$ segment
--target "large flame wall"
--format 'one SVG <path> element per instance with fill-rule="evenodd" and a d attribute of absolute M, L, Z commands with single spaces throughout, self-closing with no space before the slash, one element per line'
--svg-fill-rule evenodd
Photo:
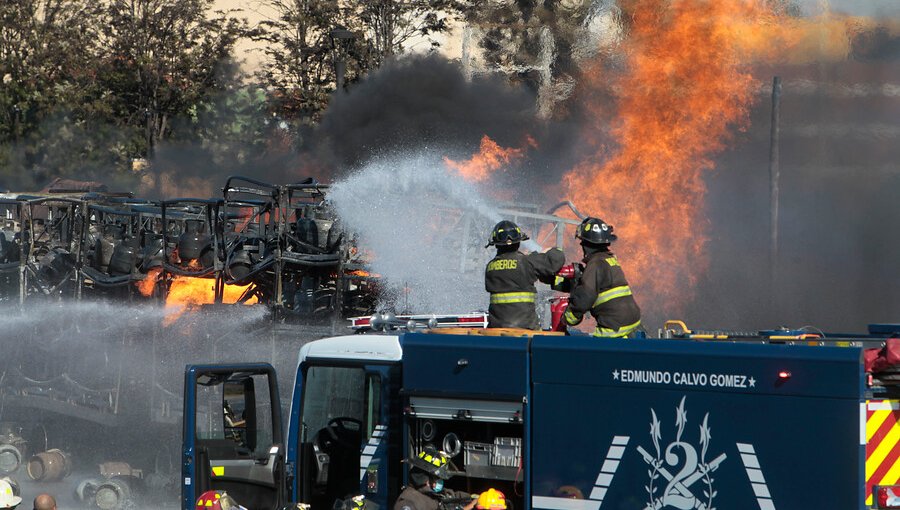
<path fill-rule="evenodd" d="M 679 312 L 708 265 L 710 245 L 704 174 L 714 168 L 713 158 L 737 132 L 747 127 L 749 110 L 761 84 L 751 73 L 751 64 L 766 61 L 802 62 L 814 58 L 845 57 L 848 50 L 848 29 L 860 24 L 859 20 L 825 15 L 815 19 L 794 18 L 773 10 L 767 2 L 740 0 L 679 0 L 668 2 L 657 0 L 636 0 L 623 4 L 626 38 L 621 42 L 625 69 L 620 72 L 601 59 L 588 69 L 585 85 L 591 112 L 595 121 L 586 127 L 585 138 L 596 149 L 564 176 L 565 194 L 586 213 L 598 216 L 615 225 L 621 240 L 618 246 L 630 279 L 641 300 L 667 312 Z M 609 147 L 601 142 L 608 136 L 614 141 Z"/>

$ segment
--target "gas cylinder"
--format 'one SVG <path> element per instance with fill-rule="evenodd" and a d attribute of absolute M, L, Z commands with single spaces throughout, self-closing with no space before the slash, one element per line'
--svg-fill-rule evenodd
<path fill-rule="evenodd" d="M 108 273 L 112 275 L 125 275 L 130 274 L 135 267 L 137 259 L 138 245 L 138 240 L 131 236 L 126 236 L 122 241 L 116 244 L 108 264 Z"/>
<path fill-rule="evenodd" d="M 71 465 L 70 461 L 65 453 L 58 449 L 51 449 L 32 456 L 26 467 L 27 474 L 32 480 L 46 482 L 57 481 L 61 480 L 70 474 L 71 470 Z"/>
<path fill-rule="evenodd" d="M 185 220 L 185 229 L 178 241 L 178 254 L 183 263 L 188 261 L 200 259 L 201 255 L 211 247 L 211 240 L 209 235 L 204 232 L 204 225 L 202 221 L 198 220 Z"/>

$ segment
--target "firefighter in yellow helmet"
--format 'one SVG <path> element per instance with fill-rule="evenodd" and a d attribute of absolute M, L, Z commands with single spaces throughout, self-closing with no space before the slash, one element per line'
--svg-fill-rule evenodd
<path fill-rule="evenodd" d="M 487 246 L 496 246 L 497 254 L 485 267 L 485 290 L 490 293 L 489 320 L 488 328 L 520 328 L 536 330 L 540 328 L 535 306 L 536 292 L 535 282 L 539 281 L 549 284 L 553 283 L 557 272 L 562 268 L 565 262 L 565 256 L 561 250 L 553 248 L 544 253 L 534 252 L 526 255 L 519 251 L 520 243 L 530 238 L 514 222 L 504 220 L 495 225 Z"/>
<path fill-rule="evenodd" d="M 507 506 L 505 496 L 501 491 L 491 488 L 479 494 L 476 504 L 476 508 L 480 510 L 506 510 Z"/>
<path fill-rule="evenodd" d="M 432 447 L 427 447 L 422 451 L 408 459 L 409 467 L 409 484 L 401 493 L 394 505 L 394 510 L 439 510 L 446 507 L 445 503 L 452 501 L 462 510 L 472 510 L 476 501 L 467 493 L 444 488 L 444 482 L 452 476 L 449 472 L 448 459 L 445 453 L 438 451 Z"/>
<path fill-rule="evenodd" d="M 596 318 L 597 326 L 593 336 L 610 337 L 631 337 L 641 328 L 641 313 L 626 279 L 622 268 L 617 258 L 609 249 L 610 244 L 617 239 L 612 226 L 597 218 L 589 217 L 583 220 L 575 236 L 580 240 L 584 255 L 583 261 L 585 265 L 582 275 L 572 288 L 568 306 L 563 316 L 563 320 L 569 327 L 579 324 L 588 312 Z"/>

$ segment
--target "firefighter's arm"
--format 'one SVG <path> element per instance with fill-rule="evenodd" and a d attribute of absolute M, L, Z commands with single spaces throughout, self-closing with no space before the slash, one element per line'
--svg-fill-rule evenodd
<path fill-rule="evenodd" d="M 563 318 L 566 323 L 571 326 L 579 324 L 582 320 L 584 316 L 592 307 L 597 296 L 596 283 L 596 268 L 588 266 L 585 270 L 580 279 L 574 286 L 569 298 L 569 303 Z"/>
<path fill-rule="evenodd" d="M 392 510 L 417 510 L 416 506 L 415 506 L 414 502 L 401 496 L 395 503 Z"/>
<path fill-rule="evenodd" d="M 446 490 L 441 501 L 441 510 L 472 510 L 477 502 L 478 494 L 471 494 L 461 491 Z"/>
<path fill-rule="evenodd" d="M 557 248 L 552 248 L 543 253 L 530 253 L 527 257 L 535 271 L 535 275 L 541 282 L 549 285 L 553 284 L 557 271 L 558 273 L 565 263 L 565 256 L 563 252 Z"/>

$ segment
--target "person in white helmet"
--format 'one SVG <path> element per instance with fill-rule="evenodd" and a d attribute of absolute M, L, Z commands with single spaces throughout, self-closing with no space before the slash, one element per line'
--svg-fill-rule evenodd
<path fill-rule="evenodd" d="M 5 509 L 15 509 L 22 501 L 21 497 L 15 494 L 12 485 L 7 481 L 3 479 L 0 479 L 0 508 Z"/>

